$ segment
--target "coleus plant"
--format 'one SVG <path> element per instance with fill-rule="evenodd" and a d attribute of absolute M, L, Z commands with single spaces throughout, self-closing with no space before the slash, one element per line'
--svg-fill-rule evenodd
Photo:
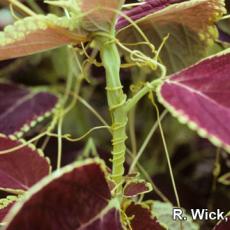
<path fill-rule="evenodd" d="M 108 105 L 112 123 L 109 129 L 112 135 L 112 171 L 106 168 L 103 162 L 97 159 L 74 163 L 61 169 L 50 175 L 48 171 L 41 175 L 37 175 L 36 169 L 32 172 L 23 172 L 25 165 L 19 165 L 20 171 L 25 174 L 25 178 L 33 176 L 32 182 L 26 185 L 21 181 L 15 184 L 15 179 L 21 174 L 11 175 L 3 179 L 2 189 L 18 195 L 17 191 L 21 190 L 19 201 L 11 208 L 12 204 L 19 198 L 3 203 L 3 217 L 10 208 L 12 209 L 3 221 L 6 229 L 43 229 L 163 229 L 170 227 L 157 219 L 157 215 L 152 212 L 154 208 L 154 202 L 144 202 L 138 203 L 134 197 L 151 190 L 150 185 L 135 178 L 130 181 L 125 181 L 124 172 L 125 155 L 127 150 L 125 142 L 127 138 L 126 131 L 129 112 L 147 93 L 154 104 L 152 93 L 156 93 L 158 100 L 181 122 L 186 124 L 201 136 L 207 138 L 215 145 L 230 152 L 230 130 L 226 124 L 230 118 L 229 104 L 230 84 L 228 80 L 230 67 L 230 49 L 202 60 L 208 53 L 208 49 L 218 37 L 217 29 L 215 23 L 226 13 L 223 0 L 192 0 L 188 1 L 174 0 L 147 0 L 138 4 L 130 5 L 132 9 L 121 12 L 124 5 L 124 0 L 95 0 L 91 1 L 81 0 L 70 0 L 68 1 L 46 1 L 48 4 L 63 8 L 66 14 L 63 18 L 52 14 L 46 15 L 37 15 L 27 8 L 17 3 L 19 7 L 31 16 L 19 20 L 13 25 L 7 26 L 0 34 L 0 61 L 29 55 L 67 45 L 75 47 L 86 43 L 100 52 L 101 60 L 106 73 L 106 86 Z M 30 93 L 24 90 L 15 88 L 10 96 L 6 95 L 10 100 L 1 106 L 5 109 L 0 119 L 4 119 L 8 114 L 13 116 L 6 118 L 14 121 L 14 117 L 11 111 L 12 102 L 18 101 L 14 109 L 18 109 L 20 114 L 23 106 L 32 101 L 38 103 L 44 95 L 46 102 L 37 111 L 29 106 L 28 113 L 11 127 L 0 127 L 2 133 L 11 137 L 2 136 L 2 141 L 0 154 L 0 162 L 18 162 L 19 154 L 28 154 L 32 151 L 27 148 L 28 141 L 15 147 L 15 137 L 22 137 L 24 131 L 29 131 L 28 124 L 35 123 L 48 112 L 52 111 L 57 104 L 56 97 L 47 93 Z M 125 93 L 120 77 L 121 61 L 121 56 L 124 56 L 128 66 L 144 67 L 155 73 L 158 77 L 149 82 L 144 83 L 140 90 L 129 99 Z M 195 224 L 180 223 L 178 228 L 198 229 Z M 6 163 L 4 167 L 7 173 L 11 172 L 12 165 Z M 49 130 L 55 127 L 60 117 L 56 117 Z M 33 158 L 45 159 L 33 152 Z M 214 229 L 228 229 L 220 227 L 221 223 Z M 15 86 L 1 85 L 10 89 Z M 42 169 L 47 168 L 43 161 Z M 35 182 L 39 183 L 29 189 Z M 32 160 L 28 157 L 30 165 Z"/>

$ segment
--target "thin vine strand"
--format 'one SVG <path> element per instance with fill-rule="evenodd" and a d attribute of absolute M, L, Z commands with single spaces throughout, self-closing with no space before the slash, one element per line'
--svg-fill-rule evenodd
<path fill-rule="evenodd" d="M 25 13 L 30 16 L 36 16 L 37 14 L 29 8 L 22 3 L 17 0 L 8 0 L 10 4 L 14 5 Z"/>
<path fill-rule="evenodd" d="M 58 129 L 57 127 L 58 132 L 57 130 L 58 136 L 58 148 L 57 163 L 57 169 L 60 169 L 61 168 L 62 154 L 63 149 L 62 146 L 62 132 L 63 118 L 65 118 L 61 115 L 58 122 Z M 61 114 L 63 111 L 64 110 L 61 110 Z"/>
<path fill-rule="evenodd" d="M 159 128 L 163 144 L 165 152 L 167 162 L 170 174 L 171 181 L 172 183 L 175 196 L 177 205 L 180 209 L 181 207 L 180 200 L 179 198 L 177 189 L 173 173 L 172 167 L 168 150 L 167 146 L 166 141 L 163 130 L 161 123 L 159 111 L 157 106 L 154 101 L 152 92 L 150 92 L 149 97 L 150 100 L 156 111 L 158 123 L 159 123 Z"/>
<path fill-rule="evenodd" d="M 65 139 L 71 142 L 78 142 L 82 140 L 93 132 L 97 130 L 105 129 L 109 130 L 111 128 L 108 126 L 97 126 L 99 127 L 94 127 L 92 128 L 84 134 L 81 136 L 77 138 L 72 138 L 70 134 L 67 134 L 61 135 L 61 138 Z M 49 136 L 53 137 L 57 137 L 58 139 L 59 135 L 54 133 L 49 133 Z"/>
<path fill-rule="evenodd" d="M 162 121 L 165 117 L 167 115 L 167 111 L 165 110 L 160 116 L 158 121 L 157 119 L 157 123 L 156 121 L 146 137 L 144 141 L 132 163 L 129 170 L 129 173 L 132 173 L 135 168 L 136 165 L 140 159 L 145 150 L 153 135 L 156 131 L 159 126 L 159 121 Z"/>

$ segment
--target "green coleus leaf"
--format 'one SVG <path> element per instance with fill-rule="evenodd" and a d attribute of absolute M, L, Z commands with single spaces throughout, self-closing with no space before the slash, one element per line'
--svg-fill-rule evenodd
<path fill-rule="evenodd" d="M 70 44 L 77 44 L 86 41 L 87 39 L 86 35 L 78 29 L 78 23 L 77 19 L 69 19 L 65 17 L 58 17 L 54 15 L 50 14 L 51 15 L 44 16 L 38 15 L 25 18 L 18 21 L 15 24 L 5 27 L 3 32 L 0 32 L 0 61 L 13 58 L 25 56 L 55 48 L 65 45 Z"/>
<path fill-rule="evenodd" d="M 188 125 L 192 129 L 196 131 L 202 137 L 208 138 L 213 144 L 219 147 L 222 147 L 230 153 L 230 130 L 228 125 L 227 125 L 230 119 L 230 105 L 229 101 L 230 93 L 230 83 L 229 79 L 230 63 L 230 49 L 226 50 L 226 51 L 214 56 L 208 58 L 188 68 L 169 77 L 158 89 L 158 97 L 160 102 L 171 112 L 173 116 L 177 117 L 180 122 Z"/>
<path fill-rule="evenodd" d="M 160 223 L 167 227 L 168 230 L 180 230 L 181 228 L 181 223 L 182 225 L 184 230 L 198 230 L 199 228 L 199 226 L 195 223 L 193 222 L 191 217 L 188 215 L 186 215 L 187 220 L 185 221 L 176 221 L 172 219 L 173 208 L 175 208 L 169 203 L 165 203 L 157 201 L 155 201 L 153 202 L 152 211 L 153 215 L 158 219 L 159 223 Z"/>
<path fill-rule="evenodd" d="M 224 4 L 224 0 L 201 0 L 179 1 L 172 0 L 168 1 L 165 0 L 156 2 L 151 0 L 149 0 L 137 7 L 126 12 L 129 17 L 135 21 L 135 22 L 145 34 L 151 43 L 158 47 L 160 46 L 164 38 L 169 35 L 169 37 L 160 53 L 160 57 L 162 61 L 167 67 L 168 73 L 172 73 L 182 69 L 194 63 L 207 55 L 208 49 L 209 47 L 218 36 L 217 30 L 214 23 L 218 20 L 225 11 Z M 117 24 L 117 33 L 118 37 L 122 42 L 129 43 L 135 43 L 144 41 L 133 25 L 130 25 L 124 18 L 120 17 Z M 144 53 L 152 57 L 153 55 L 149 47 L 145 45 L 139 45 L 136 49 L 141 49 Z"/>
<path fill-rule="evenodd" d="M 14 229 L 20 230 L 43 229 L 77 229 L 88 230 L 92 229 L 99 230 L 105 230 L 109 229 L 114 230 L 121 230 L 122 228 L 120 218 L 120 214 L 116 206 L 117 205 L 116 200 L 111 200 L 111 196 L 106 177 L 107 172 L 104 164 L 99 160 L 90 160 L 80 163 L 76 163 L 67 166 L 45 178 L 25 194 L 24 199 L 20 199 L 13 208 L 5 220 L 8 224 L 5 229 L 9 230 Z"/>
<path fill-rule="evenodd" d="M 0 83 L 0 98 L 4 98 L 4 100 L 0 100 L 0 133 L 3 133 L 7 135 L 13 135 L 19 138 L 26 132 L 28 131 L 38 123 L 42 121 L 46 118 L 50 116 L 57 106 L 58 104 L 58 99 L 55 95 L 45 92 L 33 92 L 23 87 L 12 84 Z"/>

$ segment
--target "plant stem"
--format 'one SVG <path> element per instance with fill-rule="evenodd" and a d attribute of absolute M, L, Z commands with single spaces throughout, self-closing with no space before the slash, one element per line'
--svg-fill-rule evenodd
<path fill-rule="evenodd" d="M 127 97 L 123 91 L 123 87 L 120 80 L 120 58 L 117 47 L 115 43 L 115 40 L 111 40 L 110 36 L 100 36 L 96 38 L 97 43 L 99 46 L 101 57 L 106 73 L 106 82 L 107 98 L 110 112 L 112 120 L 111 130 L 112 134 L 112 142 L 113 148 L 112 153 L 113 157 L 112 162 L 113 163 L 112 174 L 111 176 L 115 183 L 117 187 L 116 194 L 121 196 L 122 190 L 122 186 L 124 170 L 125 155 L 126 151 L 126 146 L 125 142 L 127 138 L 126 133 L 126 128 L 128 120 L 127 112 L 125 108 Z M 114 33 L 111 34 L 114 35 Z"/>
<path fill-rule="evenodd" d="M 30 16 L 34 16 L 37 14 L 34 12 L 29 8 L 20 2 L 21 1 L 15 0 L 8 0 L 10 4 L 14 5 L 22 11 L 29 15 Z"/>

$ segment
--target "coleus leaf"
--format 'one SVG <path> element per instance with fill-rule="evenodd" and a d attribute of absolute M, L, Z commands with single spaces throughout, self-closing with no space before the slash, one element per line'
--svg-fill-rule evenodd
<path fill-rule="evenodd" d="M 230 212 L 228 216 L 227 214 L 226 220 L 222 220 L 217 223 L 213 229 L 214 230 L 229 230 L 230 228 Z"/>
<path fill-rule="evenodd" d="M 228 50 L 215 56 L 210 57 L 184 70 L 173 75 L 158 88 L 157 93 L 159 100 L 180 122 L 188 125 L 191 129 L 196 130 L 201 137 L 206 137 L 215 145 L 223 148 L 230 152 L 230 131 L 229 126 L 226 125 L 230 119 L 230 105 L 229 101 L 230 93 L 230 83 L 229 79 L 230 63 L 230 50 Z"/>
<path fill-rule="evenodd" d="M 187 1 L 165 0 L 157 1 L 149 0 L 137 7 L 125 13 L 135 21 L 135 22 L 145 34 L 151 43 L 158 47 L 160 46 L 164 38 L 169 35 L 169 37 L 160 53 L 160 58 L 167 67 L 168 73 L 172 73 L 182 69 L 194 63 L 207 55 L 208 49 L 209 47 L 218 36 L 218 34 L 214 22 L 218 20 L 225 11 L 224 4 L 224 0 L 193 0 Z M 117 24 L 118 36 L 122 42 L 131 43 L 136 43 L 144 40 L 133 26 L 127 23 L 126 19 L 120 17 Z M 145 45 L 139 46 L 137 48 L 149 56 L 153 55 L 151 50 Z"/>
<path fill-rule="evenodd" d="M 16 196 L 11 195 L 9 196 L 5 197 L 7 198 L 0 199 L 0 225 L 5 223 L 2 222 L 5 217 L 13 206 L 18 199 L 18 197 Z"/>
<path fill-rule="evenodd" d="M 25 18 L 18 21 L 13 25 L 6 26 L 3 32 L 0 32 L 0 61 L 3 60 L 29 55 L 58 47 L 69 44 L 77 44 L 86 41 L 87 39 L 86 35 L 79 30 L 76 18 L 71 20 L 64 17 L 58 17 L 52 14 L 45 16 L 39 15 Z"/>
<path fill-rule="evenodd" d="M 151 191 L 152 189 L 152 185 L 144 180 L 140 180 L 136 179 L 137 180 L 131 179 L 133 180 L 128 181 L 124 187 L 124 196 L 129 197 L 134 197 L 138 195 L 147 193 Z"/>
<path fill-rule="evenodd" d="M 118 11 L 124 2 L 124 0 L 90 0 L 92 1 L 84 0 L 75 0 L 80 3 L 79 4 L 79 5 L 82 12 L 83 13 L 87 15 L 83 17 L 83 19 L 81 23 L 83 28 L 88 31 L 92 31 L 101 30 L 103 31 L 111 29 L 112 24 L 115 23 L 116 14 L 117 14 L 114 10 Z"/>
<path fill-rule="evenodd" d="M 37 184 L 28 192 L 27 192 L 23 201 L 17 203 L 6 218 L 6 221 L 10 224 L 4 229 L 8 230 L 17 228 L 18 230 L 41 229 L 82 229 L 86 230 L 93 229 L 100 229 L 99 226 L 101 223 L 104 228 L 108 227 L 109 222 L 113 223 L 117 228 L 118 230 L 121 229 L 119 214 L 113 207 L 110 202 L 111 196 L 106 179 L 106 169 L 104 164 L 98 160 L 89 160 L 83 163 L 75 163 L 64 168 L 45 178 Z"/>
<path fill-rule="evenodd" d="M 186 213 L 186 221 L 177 221 L 173 220 L 172 216 L 173 210 L 174 207 L 170 203 L 166 203 L 158 201 L 154 201 L 152 205 L 152 212 L 153 214 L 162 225 L 166 226 L 168 230 L 180 230 L 183 226 L 183 229 L 188 230 L 198 230 L 199 228 L 198 224 L 194 222 L 193 221 L 191 216 L 190 216 L 183 210 L 184 213 Z"/>
<path fill-rule="evenodd" d="M 152 216 L 151 212 L 147 206 L 143 204 L 135 204 L 133 201 L 127 208 L 125 212 L 127 216 L 127 217 L 131 218 L 130 223 L 133 230 L 148 229 L 158 230 L 162 230 L 166 229 L 166 228 L 162 226 L 154 216 Z"/>
<path fill-rule="evenodd" d="M 21 148 L 17 150 L 8 153 L 0 154 L 0 190 L 16 193 L 26 191 L 32 186 L 50 173 L 51 169 L 48 159 L 44 157 L 43 153 L 39 150 L 35 149 L 31 144 L 30 146 Z M 3 150 L 11 149 L 22 144 L 21 142 L 12 140 L 9 138 L 1 134 L 0 137 L 0 151 L 5 151 Z"/>
<path fill-rule="evenodd" d="M 101 215 L 94 219 L 96 220 L 94 221 L 88 225 L 84 226 L 86 227 L 81 227 L 81 230 L 109 230 L 107 229 L 114 230 L 121 230 L 123 229 L 121 224 L 120 215 L 119 211 L 117 209 L 113 208 L 108 211 L 105 212 L 105 214 Z"/>
<path fill-rule="evenodd" d="M 5 98 L 2 100 L 0 100 L 0 133 L 3 133 L 7 135 L 14 135 L 18 137 L 21 137 L 23 133 L 29 130 L 30 126 L 34 126 L 37 122 L 41 121 L 46 117 L 50 115 L 57 105 L 58 101 L 57 97 L 49 93 L 45 92 L 34 93 L 23 87 L 20 87 L 12 84 L 8 84 L 0 83 L 0 98 Z"/>

